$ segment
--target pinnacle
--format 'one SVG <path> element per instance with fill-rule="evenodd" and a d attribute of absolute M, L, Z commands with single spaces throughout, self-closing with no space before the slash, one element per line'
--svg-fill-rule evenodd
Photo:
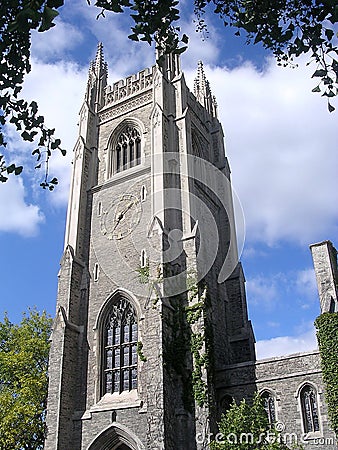
<path fill-rule="evenodd" d="M 197 75 L 194 81 L 194 94 L 198 102 L 202 104 L 212 115 L 216 117 L 216 112 L 217 106 L 215 97 L 212 95 L 209 82 L 206 77 L 204 71 L 203 62 L 199 59 L 197 67 Z"/>
<path fill-rule="evenodd" d="M 97 50 L 95 60 L 95 65 L 96 69 L 104 68 L 105 63 L 104 62 L 103 47 L 102 42 L 99 42 L 97 48 Z"/>

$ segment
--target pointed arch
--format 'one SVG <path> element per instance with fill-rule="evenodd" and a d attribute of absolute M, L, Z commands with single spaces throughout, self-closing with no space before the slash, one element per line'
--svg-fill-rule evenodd
<path fill-rule="evenodd" d="M 128 290 L 120 288 L 117 288 L 110 294 L 102 304 L 96 319 L 94 327 L 94 331 L 99 330 L 109 310 L 111 304 L 113 304 L 116 299 L 120 297 L 126 299 L 131 302 L 136 311 L 139 320 L 143 318 L 143 317 L 140 303 L 133 293 Z"/>
<path fill-rule="evenodd" d="M 109 139 L 108 144 L 107 178 L 111 177 L 115 174 L 135 166 L 141 164 L 142 160 L 142 146 L 143 148 L 142 136 L 144 132 L 144 126 L 140 121 L 134 118 L 126 118 L 114 129 Z"/>
<path fill-rule="evenodd" d="M 222 414 L 225 414 L 231 407 L 231 406 L 234 402 L 234 398 L 230 394 L 226 394 L 224 395 L 223 395 L 219 403 L 220 410 Z"/>
<path fill-rule="evenodd" d="M 118 395 L 136 390 L 138 382 L 138 368 L 137 347 L 139 328 L 140 309 L 139 305 L 131 295 L 123 290 L 117 289 L 108 298 L 104 303 L 98 315 L 95 327 L 98 343 L 98 365 L 99 369 L 98 378 L 99 383 L 98 398 L 101 398 L 107 394 L 111 394 Z"/>
<path fill-rule="evenodd" d="M 259 393 L 260 396 L 263 400 L 263 405 L 267 415 L 269 422 L 270 426 L 271 425 L 277 422 L 276 405 L 276 395 L 269 389 L 262 389 Z"/>
<path fill-rule="evenodd" d="M 145 447 L 137 436 L 130 430 L 125 426 L 116 422 L 112 422 L 114 423 L 105 429 L 98 435 L 94 439 L 87 449 L 88 450 L 128 450 L 126 449 L 135 450 L 145 450 Z"/>
<path fill-rule="evenodd" d="M 319 403 L 318 390 L 316 386 L 312 383 L 306 381 L 300 385 L 297 391 L 296 397 L 298 397 L 298 401 L 299 403 L 303 429 L 304 433 L 314 433 L 320 431 L 320 416 Z"/>

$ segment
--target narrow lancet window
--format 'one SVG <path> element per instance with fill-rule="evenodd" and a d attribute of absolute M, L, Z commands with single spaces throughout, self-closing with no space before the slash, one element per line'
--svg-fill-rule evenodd
<path fill-rule="evenodd" d="M 143 268 L 147 266 L 147 255 L 145 250 L 143 249 L 141 252 L 140 262 L 140 266 Z"/>
<path fill-rule="evenodd" d="M 136 314 L 130 302 L 123 298 L 113 305 L 112 310 L 106 322 L 104 333 L 104 365 L 103 394 L 119 394 L 125 391 L 130 391 L 137 388 L 137 346 L 138 328 Z"/>
<path fill-rule="evenodd" d="M 300 393 L 301 406 L 304 429 L 304 433 L 319 431 L 319 424 L 318 409 L 317 404 L 316 393 L 313 387 L 309 385 L 305 385 L 302 389 Z"/>
<path fill-rule="evenodd" d="M 147 192 L 146 187 L 143 185 L 141 189 L 141 200 L 142 202 L 146 200 Z"/>
<path fill-rule="evenodd" d="M 98 281 L 99 277 L 99 267 L 98 263 L 95 263 L 94 268 L 94 281 Z"/>
<path fill-rule="evenodd" d="M 274 396 L 269 392 L 268 391 L 264 391 L 261 395 L 263 402 L 264 408 L 266 412 L 269 422 L 270 425 L 274 424 L 276 421 L 275 400 Z"/>

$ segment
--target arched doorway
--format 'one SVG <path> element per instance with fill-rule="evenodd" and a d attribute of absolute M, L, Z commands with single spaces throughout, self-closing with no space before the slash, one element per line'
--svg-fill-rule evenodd
<path fill-rule="evenodd" d="M 87 450 L 145 450 L 145 448 L 141 441 L 126 427 L 122 425 L 115 422 L 115 423 L 104 430 L 95 438 L 89 446 Z"/>

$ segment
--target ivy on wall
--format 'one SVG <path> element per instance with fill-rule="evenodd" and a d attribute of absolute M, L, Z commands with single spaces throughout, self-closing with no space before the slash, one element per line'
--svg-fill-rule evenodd
<path fill-rule="evenodd" d="M 140 341 L 137 342 L 136 350 L 137 354 L 139 357 L 141 361 L 146 362 L 147 360 L 147 359 L 143 353 L 143 343 Z"/>
<path fill-rule="evenodd" d="M 321 356 L 321 364 L 324 382 L 326 387 L 326 399 L 328 407 L 328 413 L 332 427 L 335 433 L 338 434 L 338 410 L 337 406 L 338 402 L 338 313 L 333 313 L 325 312 L 316 319 L 315 324 L 317 331 L 317 336 L 320 354 Z"/>
<path fill-rule="evenodd" d="M 185 301 L 182 297 L 171 298 L 171 304 L 173 308 L 172 320 L 168 324 L 171 329 L 171 339 L 166 343 L 164 351 L 164 361 L 166 366 L 172 368 L 182 378 L 183 390 L 182 396 L 183 404 L 186 410 L 192 411 L 194 400 L 199 407 L 205 406 L 208 399 L 208 386 L 204 379 L 204 374 L 208 367 L 209 355 L 208 357 L 206 338 L 206 327 L 204 321 L 203 313 L 205 309 L 206 289 L 202 292 L 197 282 L 193 283 L 188 278 L 187 283 L 188 287 L 185 298 L 188 300 L 188 305 L 184 305 Z M 189 369 L 189 358 L 193 365 Z"/>

